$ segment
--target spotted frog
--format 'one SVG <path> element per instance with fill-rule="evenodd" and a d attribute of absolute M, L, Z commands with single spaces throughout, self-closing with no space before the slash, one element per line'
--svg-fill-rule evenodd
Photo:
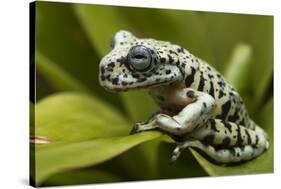
<path fill-rule="evenodd" d="M 101 60 L 100 65 L 99 79 L 101 86 L 110 91 L 125 91 L 133 89 L 147 89 L 156 102 L 160 106 L 160 111 L 151 116 L 148 120 L 140 123 L 136 123 L 131 132 L 133 134 L 145 131 L 157 129 L 172 137 L 177 145 L 172 154 L 171 161 L 175 162 L 183 150 L 187 147 L 198 149 L 217 163 L 234 163 L 252 159 L 260 155 L 269 148 L 269 142 L 266 132 L 260 127 L 250 118 L 242 99 L 239 94 L 225 79 L 217 70 L 202 60 L 196 57 L 187 50 L 180 46 L 169 42 L 152 39 L 146 39 L 138 38 L 128 31 L 118 31 L 112 39 L 111 46 L 112 50 Z"/>

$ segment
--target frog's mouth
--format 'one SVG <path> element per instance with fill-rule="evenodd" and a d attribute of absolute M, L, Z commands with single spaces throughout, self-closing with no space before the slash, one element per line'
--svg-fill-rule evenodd
<path fill-rule="evenodd" d="M 114 92 L 124 92 L 129 90 L 146 89 L 159 86 L 166 85 L 167 85 L 173 82 L 174 81 L 163 81 L 161 82 L 155 83 L 143 85 L 125 86 L 127 87 L 122 86 L 110 85 L 103 85 L 104 88 L 109 91 Z"/>
<path fill-rule="evenodd" d="M 154 74 L 146 75 L 148 74 L 141 75 L 137 75 L 137 76 L 133 74 L 131 75 L 127 73 L 125 74 L 122 73 L 116 74 L 107 75 L 107 76 L 100 75 L 100 83 L 106 90 L 114 92 L 126 91 L 130 90 L 139 89 L 145 89 L 149 88 L 163 85 L 167 85 L 173 82 L 179 81 L 179 80 L 183 79 L 183 76 L 178 68 L 173 70 L 173 72 L 169 77 L 165 72 L 164 74 L 160 74 L 158 70 L 157 74 L 152 75 Z"/>

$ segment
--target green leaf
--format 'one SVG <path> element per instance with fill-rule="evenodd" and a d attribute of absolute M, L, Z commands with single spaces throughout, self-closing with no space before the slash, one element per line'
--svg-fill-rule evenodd
<path fill-rule="evenodd" d="M 270 143 L 270 147 L 268 150 L 258 157 L 254 159 L 238 165 L 232 166 L 222 166 L 214 164 L 208 161 L 201 155 L 196 151 L 192 149 L 190 149 L 192 153 L 195 157 L 199 163 L 205 170 L 209 175 L 214 176 L 236 175 L 241 174 L 245 174 L 268 173 L 272 173 L 273 171 L 273 152 L 274 146 L 273 141 L 273 99 L 270 99 L 264 108 L 260 115 L 260 122 L 261 127 L 263 127 L 268 134 Z"/>
<path fill-rule="evenodd" d="M 47 178 L 52 175 L 59 172 L 68 170 L 76 168 L 80 168 L 84 167 L 91 166 L 101 163 L 110 159 L 120 154 L 141 143 L 157 138 L 161 136 L 161 132 L 146 132 L 140 134 L 122 137 L 117 137 L 101 138 L 93 140 L 70 143 L 57 143 L 45 145 L 37 148 L 35 153 L 36 165 L 35 169 L 36 177 L 35 177 L 37 185 L 41 183 Z"/>
<path fill-rule="evenodd" d="M 51 142 L 81 140 L 85 140 L 98 137 L 127 135 L 130 129 L 128 123 L 119 112 L 109 105 L 91 96 L 80 93 L 58 93 L 60 94 L 53 95 L 40 101 L 36 104 L 35 119 L 35 132 L 36 136 L 43 136 L 48 138 Z"/>
<path fill-rule="evenodd" d="M 147 180 L 160 178 L 157 171 L 158 165 L 158 157 L 163 154 L 159 154 L 158 150 L 153 147 L 159 145 L 162 140 L 162 137 L 159 138 L 143 143 L 131 149 L 127 152 L 120 155 L 109 161 L 107 161 L 94 167 L 100 169 L 110 172 L 123 177 L 123 181 L 142 180 Z M 140 163 L 141 165 L 141 170 L 140 167 Z M 161 135 L 164 136 L 166 135 Z"/>
<path fill-rule="evenodd" d="M 93 97 L 85 94 L 77 93 L 62 93 L 53 95 L 40 101 L 36 106 L 36 136 L 41 137 L 45 137 L 51 144 L 61 142 L 78 142 L 88 140 L 95 138 L 117 136 L 127 136 L 131 127 L 121 114 L 112 107 Z M 142 171 L 136 169 L 134 160 L 138 160 L 145 163 L 143 159 L 143 155 L 140 150 L 126 155 L 126 161 L 123 161 L 123 166 L 121 170 L 128 171 L 132 174 L 138 174 Z M 117 162 L 113 162 L 112 166 L 122 163 L 119 161 Z M 39 145 L 38 149 L 42 148 L 44 149 L 46 145 Z M 149 168 L 144 171 L 150 169 L 149 165 L 145 165 Z"/>
<path fill-rule="evenodd" d="M 255 99 L 257 105 L 261 105 L 260 104 L 264 98 L 267 98 L 266 95 L 268 92 L 268 90 L 273 81 L 273 23 L 273 16 L 263 16 L 258 19 L 253 20 L 253 25 L 251 39 L 254 47 L 253 50 L 253 55 L 255 58 L 255 66 L 253 70 L 252 77 L 252 89 L 254 92 Z"/>
<path fill-rule="evenodd" d="M 104 56 L 110 49 L 109 47 L 110 41 L 116 32 L 122 29 L 130 29 L 126 22 L 126 20 L 121 18 L 117 11 L 117 7 L 111 6 L 94 5 L 84 4 L 75 4 L 73 7 L 79 20 L 87 35 L 92 45 L 97 51 L 100 56 Z"/>
<path fill-rule="evenodd" d="M 251 62 L 252 55 L 251 48 L 249 45 L 243 44 L 238 44 L 234 49 L 231 57 L 228 64 L 227 68 L 225 72 L 225 77 L 229 83 L 235 87 L 240 94 L 244 94 L 249 90 L 251 83 L 249 77 L 249 75 L 251 71 L 250 69 L 252 65 Z"/>

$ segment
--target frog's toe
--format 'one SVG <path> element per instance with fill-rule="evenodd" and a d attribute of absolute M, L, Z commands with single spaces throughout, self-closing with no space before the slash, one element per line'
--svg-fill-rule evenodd
<path fill-rule="evenodd" d="M 178 144 L 178 145 L 174 150 L 172 153 L 172 155 L 169 161 L 171 163 L 175 163 L 178 158 L 183 150 L 184 150 L 184 147 L 180 144 Z"/>
<path fill-rule="evenodd" d="M 139 128 L 139 124 L 137 123 L 136 123 L 131 130 L 129 134 L 132 135 L 140 132 Z"/>
<path fill-rule="evenodd" d="M 174 164 L 178 158 L 178 155 L 176 154 L 172 154 L 172 155 L 169 161 L 170 164 Z"/>

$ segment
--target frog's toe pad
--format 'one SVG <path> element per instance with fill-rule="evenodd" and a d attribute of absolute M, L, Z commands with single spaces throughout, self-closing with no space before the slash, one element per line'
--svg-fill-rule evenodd
<path fill-rule="evenodd" d="M 169 161 L 171 163 L 175 163 L 178 158 L 183 150 L 184 150 L 184 146 L 183 148 L 182 145 L 178 145 L 174 150 L 172 153 L 172 155 Z"/>
<path fill-rule="evenodd" d="M 172 154 L 172 155 L 169 161 L 170 164 L 174 164 L 178 158 L 179 157 L 175 154 Z"/>

